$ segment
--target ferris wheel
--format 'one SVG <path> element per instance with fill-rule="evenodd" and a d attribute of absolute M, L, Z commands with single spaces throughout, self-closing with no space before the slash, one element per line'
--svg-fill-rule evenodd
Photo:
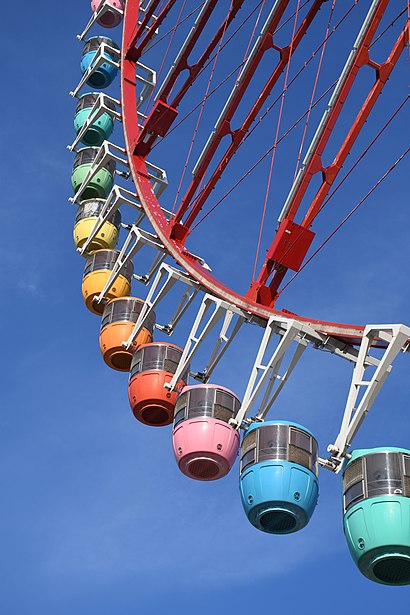
<path fill-rule="evenodd" d="M 195 3 L 182 0 L 93 0 L 90 20 L 78 38 L 82 42 L 81 77 L 71 95 L 77 99 L 74 124 L 76 136 L 69 148 L 75 154 L 70 201 L 78 206 L 73 233 L 77 251 L 86 258 L 82 287 L 86 307 L 101 318 L 100 347 L 104 362 L 113 369 L 129 373 L 129 401 L 136 420 L 156 428 L 172 424 L 173 449 L 179 469 L 190 478 L 207 481 L 226 476 L 240 455 L 240 496 L 248 521 L 261 531 L 274 534 L 296 533 L 308 524 L 318 500 L 318 467 L 343 475 L 344 532 L 353 559 L 366 578 L 389 585 L 410 585 L 410 450 L 396 447 L 351 450 L 352 442 L 390 372 L 396 356 L 410 350 L 410 328 L 402 324 L 355 325 L 327 320 L 319 314 L 294 313 L 280 306 L 289 289 L 303 279 L 303 271 L 389 176 L 396 173 L 410 148 L 397 152 L 377 177 L 366 168 L 369 153 L 405 110 L 409 97 L 403 84 L 396 103 L 367 128 L 373 110 L 409 45 L 409 1 L 367 0 L 338 1 L 334 0 L 205 0 Z M 333 442 L 319 443 L 309 428 L 288 420 L 268 419 L 268 413 L 308 347 L 331 353 L 352 364 L 351 384 Z M 214 379 L 213 373 L 246 326 L 261 340 L 244 379 L 243 391 L 233 392 Z M 373 183 L 342 215 L 327 206 L 363 167 Z M 167 341 L 178 327 L 186 341 L 183 348 Z M 159 307 L 168 316 L 165 323 L 156 322 Z M 327 216 L 331 224 L 325 233 L 321 221 Z M 116 28 L 113 39 L 100 30 Z M 327 448 L 328 455 L 320 458 L 318 449 Z"/>

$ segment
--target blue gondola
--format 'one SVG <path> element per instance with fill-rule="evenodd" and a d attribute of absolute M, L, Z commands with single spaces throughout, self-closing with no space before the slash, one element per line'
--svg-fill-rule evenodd
<path fill-rule="evenodd" d="M 317 443 L 310 431 L 298 424 L 284 421 L 268 421 L 261 423 L 253 423 L 243 438 L 241 449 L 241 462 L 240 489 L 243 506 L 249 520 L 256 528 L 268 533 L 283 534 L 295 532 L 303 528 L 311 518 L 317 502 L 318 494 L 317 465 Z"/>

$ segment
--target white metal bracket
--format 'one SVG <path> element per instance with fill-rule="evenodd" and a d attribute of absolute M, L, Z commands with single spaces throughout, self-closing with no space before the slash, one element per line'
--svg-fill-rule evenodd
<path fill-rule="evenodd" d="M 104 224 L 122 205 L 127 205 L 137 210 L 137 217 L 131 226 L 125 224 L 121 225 L 129 230 L 134 226 L 139 227 L 146 215 L 136 195 L 130 191 L 116 185 L 114 185 L 100 213 L 97 218 L 91 233 L 82 247 L 77 250 L 82 255 L 87 254 L 89 246 Z M 162 209 L 165 216 L 168 220 L 172 212 Z"/>
<path fill-rule="evenodd" d="M 136 67 L 137 73 L 137 81 L 142 87 L 140 91 L 139 91 L 137 108 L 145 102 L 150 96 L 154 89 L 156 85 L 156 71 L 137 61 Z"/>
<path fill-rule="evenodd" d="M 121 187 L 114 185 L 103 206 L 98 216 L 91 232 L 85 243 L 83 244 L 82 248 L 78 248 L 77 251 L 82 255 L 86 254 L 91 243 L 102 227 L 107 221 L 123 204 L 127 204 L 137 209 L 138 215 L 134 224 L 138 227 L 145 215 L 141 205 L 137 201 L 136 195 L 129 191 Z"/>
<path fill-rule="evenodd" d="M 93 73 L 101 66 L 106 63 L 111 65 L 119 69 L 120 51 L 103 41 L 98 49 L 89 66 L 84 73 L 75 89 L 69 93 L 73 97 L 78 97 L 79 93 L 86 84 Z M 156 71 L 137 61 L 136 66 L 136 81 L 142 87 L 138 96 L 137 109 L 150 96 L 156 85 Z"/>
<path fill-rule="evenodd" d="M 76 137 L 74 141 L 67 149 L 75 152 L 78 145 L 90 126 L 94 123 L 105 113 L 109 114 L 114 119 L 122 121 L 122 117 L 120 113 L 107 105 L 108 101 L 117 107 L 120 107 L 120 102 L 113 98 L 102 93 L 100 93 L 90 111 L 89 116 Z"/>
<path fill-rule="evenodd" d="M 152 264 L 147 273 L 143 275 L 134 275 L 135 278 L 147 284 L 152 276 L 167 256 L 167 252 L 156 236 L 133 225 L 127 237 L 104 287 L 98 297 L 94 299 L 94 303 L 99 303 L 104 300 L 105 295 L 127 264 L 140 250 L 143 246 L 150 246 L 160 253 L 156 255 Z"/>
<path fill-rule="evenodd" d="M 117 49 L 103 42 L 98 49 L 89 66 L 82 76 L 76 88 L 72 91 L 69 92 L 72 97 L 77 97 L 78 93 L 82 89 L 89 79 L 90 77 L 102 64 L 107 63 L 119 69 L 119 65 L 120 51 Z"/>
<path fill-rule="evenodd" d="M 219 362 L 244 322 L 251 319 L 251 315 L 210 294 L 206 294 L 203 299 L 185 346 L 179 363 L 176 371 L 170 382 L 165 385 L 169 390 L 174 390 L 182 375 L 186 370 L 201 345 L 219 321 L 223 318 L 222 326 L 210 358 L 206 366 L 202 371 L 197 373 L 194 377 L 202 382 L 208 382 L 213 370 Z M 208 310 L 212 305 L 214 309 L 205 322 L 204 320 Z M 228 332 L 233 319 L 236 315 L 236 320 L 231 331 Z"/>
<path fill-rule="evenodd" d="M 129 338 L 123 345 L 127 350 L 131 347 L 135 339 L 158 303 L 162 300 L 173 287 L 179 281 L 187 286 L 173 316 L 167 325 L 156 325 L 157 328 L 169 335 L 171 335 L 176 325 L 191 304 L 199 291 L 203 289 L 196 281 L 187 274 L 177 269 L 166 263 L 162 263 L 152 284 L 138 319 Z"/>
<path fill-rule="evenodd" d="M 263 421 L 272 404 L 276 399 L 292 372 L 307 346 L 308 342 L 320 341 L 320 335 L 308 325 L 292 319 L 282 318 L 273 315 L 267 323 L 264 333 L 251 373 L 239 413 L 231 422 L 239 429 L 256 402 L 257 398 L 264 392 L 255 420 Z M 289 363 L 283 374 L 278 375 L 286 353 L 290 348 L 293 342 L 297 343 Z M 280 336 L 278 343 L 269 360 L 264 365 L 264 358 L 272 338 L 275 334 Z"/>
<path fill-rule="evenodd" d="M 93 13 L 90 19 L 82 33 L 76 37 L 78 40 L 83 41 L 86 36 L 97 20 L 104 16 L 104 14 L 108 12 L 123 16 L 123 11 L 120 9 L 110 4 L 107 4 L 105 0 L 101 0 L 97 8 Z"/>
<path fill-rule="evenodd" d="M 109 161 L 113 160 L 127 168 L 129 165 L 125 149 L 118 146 L 108 141 L 104 141 L 99 150 L 86 176 L 74 196 L 67 199 L 71 202 L 80 202 L 82 194 L 91 180 Z M 158 199 L 168 185 L 166 172 L 162 169 L 152 164 L 147 162 L 148 173 L 152 184 L 152 188 Z"/>
<path fill-rule="evenodd" d="M 69 198 L 69 201 L 74 202 L 80 202 L 82 194 L 93 177 L 109 162 L 113 160 L 117 163 L 119 163 L 126 167 L 129 165 L 125 149 L 118 146 L 108 141 L 104 141 L 100 147 L 95 158 L 90 166 L 90 168 L 74 196 Z"/>
<path fill-rule="evenodd" d="M 328 452 L 332 453 L 330 459 L 324 460 L 323 465 L 337 473 L 341 470 L 344 458 L 348 457 L 347 450 L 375 400 L 384 382 L 392 369 L 392 363 L 398 354 L 409 350 L 410 328 L 400 324 L 394 325 L 366 325 L 353 374 L 340 431 L 334 444 L 328 445 Z M 369 360 L 371 347 L 375 339 L 386 341 L 386 346 L 380 359 Z M 362 379 L 369 364 L 373 365 L 374 371 L 372 377 L 366 380 Z"/>

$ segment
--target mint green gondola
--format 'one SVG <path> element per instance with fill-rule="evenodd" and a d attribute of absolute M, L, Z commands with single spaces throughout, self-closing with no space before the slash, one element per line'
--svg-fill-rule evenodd
<path fill-rule="evenodd" d="M 89 127 L 83 136 L 80 142 L 90 146 L 101 146 L 103 142 L 109 138 L 113 130 L 114 124 L 112 116 L 107 112 L 103 112 Z M 77 134 L 79 133 L 88 119 L 92 109 L 100 94 L 93 92 L 82 95 L 78 100 L 74 122 L 74 126 Z M 115 106 L 106 96 L 104 99 L 104 105 L 115 112 Z"/>
<path fill-rule="evenodd" d="M 96 198 L 107 198 L 114 182 L 115 165 L 115 161 L 109 160 L 90 180 L 85 189 L 81 195 L 81 200 Z M 99 148 L 91 147 L 80 149 L 75 157 L 71 179 L 73 189 L 75 193 L 84 181 L 98 153 Z"/>
<path fill-rule="evenodd" d="M 410 585 L 410 450 L 389 447 L 385 448 L 366 449 L 354 451 L 351 458 L 345 467 L 343 475 L 344 515 L 344 531 L 350 552 L 361 573 L 372 581 L 388 585 Z"/>

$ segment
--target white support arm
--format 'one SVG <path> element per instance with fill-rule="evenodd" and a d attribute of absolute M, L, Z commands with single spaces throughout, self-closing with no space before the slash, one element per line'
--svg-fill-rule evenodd
<path fill-rule="evenodd" d="M 102 93 L 100 93 L 94 104 L 86 121 L 77 135 L 74 141 L 67 149 L 71 151 L 75 150 L 83 137 L 86 133 L 90 126 L 94 123 L 105 113 L 109 114 L 113 120 L 116 119 L 121 121 L 122 117 L 120 113 L 107 106 L 106 99 L 119 107 L 120 102 Z"/>
<path fill-rule="evenodd" d="M 100 213 L 97 218 L 92 230 L 83 247 L 76 250 L 82 255 L 86 254 L 90 245 L 93 240 L 110 217 L 114 215 L 121 205 L 127 204 L 138 210 L 137 220 L 133 224 L 138 227 L 145 216 L 145 213 L 140 204 L 136 200 L 136 195 L 127 190 L 116 185 L 114 185 Z"/>
<path fill-rule="evenodd" d="M 237 308 L 220 299 L 210 294 L 206 294 L 203 299 L 185 346 L 179 363 L 176 371 L 171 381 L 165 385 L 170 391 L 174 390 L 182 375 L 186 370 L 203 342 L 214 328 L 221 318 L 225 316 L 222 326 L 222 330 L 217 342 L 212 362 L 208 362 L 208 370 L 210 363 L 213 369 L 225 351 L 227 347 L 233 338 L 232 334 L 227 338 L 221 351 L 219 347 L 222 344 L 233 314 L 238 314 L 243 321 L 248 315 Z M 213 306 L 214 310 L 204 323 L 203 322 L 208 311 Z M 235 336 L 240 327 L 234 327 L 233 332 Z M 209 378 L 210 374 L 208 371 L 207 375 Z"/>
<path fill-rule="evenodd" d="M 134 274 L 134 278 L 146 285 L 149 283 L 152 277 L 157 271 L 168 255 L 168 252 L 164 249 L 157 252 L 147 272 L 142 275 Z"/>
<path fill-rule="evenodd" d="M 104 16 L 104 14 L 108 12 L 117 14 L 123 17 L 123 12 L 121 9 L 109 4 L 106 4 L 105 0 L 101 0 L 97 8 L 93 13 L 83 32 L 79 35 L 77 35 L 77 39 L 81 41 L 85 38 L 90 30 L 97 20 Z"/>
<path fill-rule="evenodd" d="M 69 201 L 74 202 L 79 202 L 82 194 L 93 177 L 112 159 L 128 168 L 128 162 L 127 158 L 123 158 L 120 154 L 125 155 L 125 150 L 108 141 L 104 141 L 100 148 L 83 181 L 74 196 L 69 198 Z"/>
<path fill-rule="evenodd" d="M 174 314 L 168 323 L 164 325 L 156 325 L 156 329 L 160 330 L 170 336 L 173 332 L 177 324 L 194 300 L 200 290 L 200 286 L 194 287 L 187 286 L 175 311 Z"/>
<path fill-rule="evenodd" d="M 266 326 L 264 333 L 247 386 L 241 407 L 237 415 L 231 422 L 239 429 L 254 405 L 259 395 L 264 391 L 264 395 L 256 417 L 259 420 L 263 420 L 274 401 L 302 355 L 307 343 L 304 338 L 307 333 L 311 339 L 319 339 L 315 331 L 306 325 L 295 320 L 275 317 L 271 317 Z M 293 356 L 288 368 L 283 376 L 279 376 L 279 370 L 285 355 L 294 341 L 302 345 L 302 349 L 297 349 Z M 279 334 L 281 337 L 272 355 L 266 365 L 262 364 L 271 339 L 274 334 Z M 279 381 L 281 383 L 272 395 L 272 390 Z"/>
<path fill-rule="evenodd" d="M 278 361 L 277 370 L 272 370 L 272 376 L 261 404 L 261 408 L 256 417 L 259 420 L 263 420 L 279 394 L 308 345 L 305 340 L 299 340 L 289 365 L 283 376 L 278 375 L 281 363 L 281 360 Z M 279 383 L 275 390 L 274 390 L 272 394 L 272 390 L 277 382 Z"/>
<path fill-rule="evenodd" d="M 76 98 L 79 92 L 87 82 L 90 77 L 102 64 L 107 63 L 119 69 L 119 50 L 103 42 L 96 53 L 89 66 L 84 73 L 77 86 L 73 91 L 70 91 L 70 95 Z M 105 54 L 111 54 L 109 55 L 103 55 Z"/>
<path fill-rule="evenodd" d="M 155 306 L 162 300 L 173 287 L 177 281 L 181 281 L 188 286 L 196 289 L 194 296 L 199 291 L 200 287 L 191 277 L 184 273 L 165 263 L 162 263 L 152 284 L 138 319 L 129 338 L 123 345 L 127 350 L 131 347 L 135 339 L 147 320 L 149 316 L 154 310 Z M 157 325 L 158 328 L 170 334 L 166 326 L 161 327 Z M 183 312 L 185 308 L 181 308 Z"/>
<path fill-rule="evenodd" d="M 408 342 L 410 338 L 410 328 L 403 325 L 366 325 L 356 364 L 353 373 L 340 431 L 334 444 L 328 445 L 328 450 L 331 454 L 331 458 L 327 462 L 327 467 L 336 472 L 341 471 L 343 459 L 347 456 L 347 450 L 375 400 L 384 382 L 392 369 L 392 363 L 398 354 L 408 350 Z M 365 369 L 369 363 L 369 354 L 374 338 L 382 339 L 388 343 L 381 359 L 377 360 L 373 375 L 368 380 L 364 380 Z"/>
<path fill-rule="evenodd" d="M 94 299 L 94 303 L 99 303 L 104 300 L 106 294 L 129 261 L 146 245 L 150 246 L 156 250 L 166 254 L 165 248 L 154 235 L 137 227 L 133 226 L 130 231 L 127 237 L 104 287 L 98 297 Z M 139 278 L 143 279 L 147 276 L 139 276 Z"/>
<path fill-rule="evenodd" d="M 245 321 L 245 315 L 235 314 L 232 310 L 228 309 L 225 314 L 224 321 L 216 343 L 209 360 L 206 366 L 202 372 L 196 374 L 194 378 L 204 383 L 208 382 L 213 371 L 223 356 L 238 332 Z M 233 318 L 236 315 L 236 321 L 230 333 L 228 331 Z"/>
<path fill-rule="evenodd" d="M 125 149 L 108 141 L 104 141 L 99 150 L 86 176 L 74 196 L 67 199 L 71 202 L 80 202 L 80 197 L 93 177 L 101 170 L 108 161 L 114 160 L 128 169 L 129 165 Z M 146 164 L 148 172 L 152 185 L 153 190 L 158 198 L 168 185 L 167 175 L 164 170 L 148 162 Z M 166 210 L 163 210 L 168 217 L 172 214 Z"/>

